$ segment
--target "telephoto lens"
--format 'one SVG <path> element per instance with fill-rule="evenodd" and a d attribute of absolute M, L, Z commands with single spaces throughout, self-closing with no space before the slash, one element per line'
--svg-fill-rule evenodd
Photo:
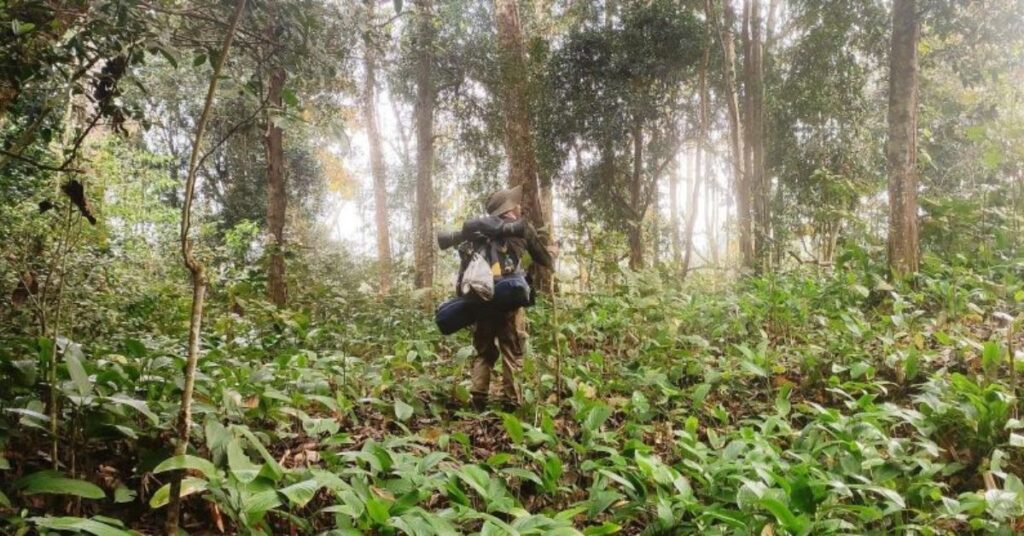
<path fill-rule="evenodd" d="M 439 231 L 437 234 L 437 242 L 440 249 L 445 250 L 457 245 L 464 241 L 461 230 L 450 230 L 448 231 Z"/>

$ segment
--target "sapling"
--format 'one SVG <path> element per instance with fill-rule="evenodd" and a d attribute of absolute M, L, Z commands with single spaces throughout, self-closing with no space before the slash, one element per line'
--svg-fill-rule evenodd
<path fill-rule="evenodd" d="M 191 207 L 194 194 L 201 143 L 214 98 L 221 71 L 228 55 L 240 17 L 247 0 L 237 0 L 221 49 L 211 75 L 203 109 L 197 123 L 185 188 L 180 236 L 182 257 L 191 275 L 193 288 L 188 348 L 184 382 L 177 426 L 177 441 L 174 452 L 176 456 L 183 456 L 187 450 L 191 423 L 191 407 L 199 349 L 199 340 L 206 287 L 205 266 L 193 255 L 193 244 L 190 237 L 191 219 Z M 178 531 L 182 471 L 177 471 L 172 475 L 165 531 L 168 536 L 175 536 Z"/>

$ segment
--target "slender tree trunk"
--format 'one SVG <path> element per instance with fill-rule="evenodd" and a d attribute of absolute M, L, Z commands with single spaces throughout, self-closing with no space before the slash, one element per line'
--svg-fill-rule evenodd
<path fill-rule="evenodd" d="M 709 180 L 706 174 L 702 177 L 702 163 L 707 145 L 708 120 L 708 109 L 707 72 L 710 56 L 710 45 L 706 44 L 704 48 L 698 75 L 698 95 L 699 99 L 698 112 L 698 131 L 694 170 L 694 182 L 688 207 L 685 234 L 686 251 L 681 270 L 682 277 L 686 277 L 691 263 L 694 248 L 693 239 L 701 183 Z M 710 29 L 706 23 L 705 30 L 705 43 L 709 43 Z"/>
<path fill-rule="evenodd" d="M 500 86 L 497 91 L 502 98 L 504 122 L 504 141 L 509 163 L 509 187 L 522 185 L 523 197 L 522 206 L 526 219 L 536 227 L 541 229 L 550 219 L 550 215 L 544 215 L 539 185 L 538 169 L 531 131 L 531 124 L 527 96 L 527 86 L 528 76 L 525 45 L 516 0 L 494 0 L 498 48 Z M 551 274 L 536 265 L 534 273 L 535 286 L 540 289 L 549 289 Z"/>
<path fill-rule="evenodd" d="M 374 190 L 374 202 L 376 229 L 376 239 L 379 268 L 380 292 L 389 293 L 392 282 L 392 264 L 387 194 L 387 178 L 382 152 L 377 113 L 376 76 L 377 50 L 368 31 L 364 36 L 364 78 L 363 111 L 368 140 L 370 161 Z M 374 16 L 374 0 L 364 0 L 371 21 Z"/>
<path fill-rule="evenodd" d="M 633 161 L 633 169 L 630 183 L 629 196 L 629 202 L 632 213 L 632 220 L 629 224 L 628 240 L 629 246 L 629 267 L 634 270 L 638 270 L 644 268 L 643 249 L 643 210 L 641 206 L 641 196 L 643 176 L 643 134 L 641 122 L 636 118 L 633 127 L 633 144 L 634 148 Z"/>
<path fill-rule="evenodd" d="M 212 73 L 202 112 L 197 122 L 184 193 L 180 239 L 183 261 L 190 273 L 193 287 L 193 293 L 188 340 L 188 350 L 181 401 L 177 423 L 177 440 L 174 451 L 177 457 L 186 453 L 190 437 L 192 398 L 199 353 L 201 327 L 206 286 L 205 267 L 193 254 L 193 244 L 190 236 L 191 220 L 191 207 L 195 188 L 197 167 L 202 139 L 214 98 L 220 74 L 229 52 L 239 20 L 247 0 L 237 0 L 234 10 L 229 21 L 226 35 Z M 177 536 L 180 513 L 180 493 L 183 471 L 175 471 L 171 476 L 165 533 L 169 536 Z"/>
<path fill-rule="evenodd" d="M 287 198 L 284 168 L 283 141 L 283 130 L 275 124 L 269 112 L 266 125 L 265 142 L 267 165 L 267 220 L 271 239 L 268 272 L 268 292 L 271 302 L 280 307 L 286 306 L 288 296 L 285 276 L 284 247 L 285 243 L 284 230 L 286 215 Z M 270 75 L 268 89 L 268 104 L 273 109 L 280 110 L 282 106 L 282 94 L 286 76 L 285 70 L 280 66 L 275 66 Z"/>
<path fill-rule="evenodd" d="M 705 197 L 710 204 L 706 217 L 709 217 L 708 234 L 708 239 L 711 247 L 710 256 L 712 265 L 717 268 L 719 264 L 718 231 L 718 226 L 717 226 L 719 210 L 719 189 L 712 190 L 708 187 Z M 705 158 L 704 178 L 709 186 L 712 184 L 711 177 L 712 166 L 711 163 L 711 152 Z"/>
<path fill-rule="evenodd" d="M 669 171 L 670 222 L 672 255 L 673 269 L 678 269 L 681 265 L 682 251 L 679 232 L 678 196 L 679 168 L 677 155 L 673 155 Z"/>
<path fill-rule="evenodd" d="M 416 18 L 417 46 L 416 69 L 417 97 L 415 108 L 417 145 L 416 160 L 416 201 L 414 257 L 415 261 L 415 287 L 420 288 L 429 288 L 433 286 L 434 270 L 434 243 L 433 239 L 434 191 L 432 177 L 434 154 L 434 113 L 436 92 L 433 81 L 433 65 L 434 17 L 432 0 L 415 0 Z"/>
<path fill-rule="evenodd" d="M 724 74 L 729 117 L 731 146 L 732 150 L 734 174 L 733 183 L 736 206 L 739 249 L 743 267 L 753 267 L 753 257 L 752 228 L 749 185 L 744 170 L 744 147 L 735 72 L 735 50 L 733 38 L 733 30 L 735 14 L 729 0 L 722 0 L 724 15 L 720 25 L 716 15 L 711 12 L 710 1 L 706 5 L 710 15 L 717 25 L 724 58 Z"/>
<path fill-rule="evenodd" d="M 890 61 L 887 156 L 889 209 L 888 255 L 890 268 L 895 275 L 899 276 L 917 272 L 919 265 L 919 256 L 916 149 L 918 66 L 917 55 L 919 28 L 914 0 L 894 0 Z"/>

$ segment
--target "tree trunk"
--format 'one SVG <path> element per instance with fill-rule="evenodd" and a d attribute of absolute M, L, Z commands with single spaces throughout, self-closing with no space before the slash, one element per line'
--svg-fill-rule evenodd
<path fill-rule="evenodd" d="M 286 306 L 288 296 L 285 276 L 284 247 L 284 229 L 286 213 L 287 197 L 284 169 L 283 140 L 283 130 L 274 123 L 272 117 L 268 114 L 266 127 L 265 142 L 267 165 L 267 220 L 271 239 L 268 272 L 268 292 L 271 302 L 280 307 Z M 272 110 L 280 110 L 282 106 L 282 93 L 286 76 L 284 68 L 276 65 L 271 72 L 268 87 L 268 103 Z"/>
<path fill-rule="evenodd" d="M 377 114 L 376 77 L 377 50 L 368 31 L 364 36 L 364 72 L 363 114 L 368 140 L 370 161 L 374 190 L 374 203 L 376 227 L 376 241 L 378 254 L 380 290 L 383 294 L 389 292 L 392 281 L 392 265 L 387 197 L 387 181 L 381 146 Z M 371 22 L 374 17 L 374 0 L 364 0 Z"/>
<path fill-rule="evenodd" d="M 192 399 L 199 353 L 201 327 L 206 287 L 205 267 L 193 254 L 193 244 L 190 236 L 191 222 L 191 207 L 195 190 L 196 176 L 202 139 L 211 109 L 220 75 L 231 46 L 239 20 L 247 0 L 237 0 L 222 46 L 212 73 L 202 112 L 197 122 L 184 193 L 180 234 L 181 251 L 184 263 L 191 275 L 193 290 L 188 341 L 188 349 L 180 407 L 177 421 L 175 455 L 180 456 L 187 452 L 192 422 L 191 413 Z M 169 536 L 177 536 L 180 512 L 180 494 L 183 471 L 174 471 L 171 476 L 167 516 L 165 524 L 165 533 Z"/>
<path fill-rule="evenodd" d="M 733 29 L 735 14 L 728 0 L 723 0 L 724 19 L 720 25 L 717 16 L 711 13 L 710 1 L 705 5 L 717 26 L 724 57 L 724 72 L 730 129 L 730 136 L 733 159 L 734 174 L 733 183 L 737 214 L 736 219 L 738 230 L 741 261 L 744 267 L 753 267 L 752 224 L 750 206 L 750 188 L 744 172 L 744 147 L 735 72 L 735 49 L 733 39 Z"/>
<path fill-rule="evenodd" d="M 763 103 L 763 37 L 761 19 L 761 0 L 747 0 L 745 10 L 744 38 L 746 51 L 745 61 L 746 111 L 746 122 L 744 131 L 747 137 L 747 175 L 750 191 L 754 225 L 754 251 L 755 269 L 760 272 L 767 268 L 770 251 L 770 234 L 769 191 L 764 168 Z"/>
<path fill-rule="evenodd" d="M 701 183 L 709 179 L 705 176 L 701 177 L 704 152 L 707 145 L 707 132 L 709 127 L 708 110 L 707 72 L 710 56 L 710 45 L 706 44 L 704 48 L 698 75 L 698 131 L 693 178 L 694 183 L 689 201 L 685 232 L 686 251 L 681 269 L 682 278 L 686 277 L 692 260 L 693 250 L 693 236 L 699 199 L 699 192 Z M 710 31 L 706 24 L 705 29 L 705 44 L 709 41 Z"/>
<path fill-rule="evenodd" d="M 629 224 L 628 238 L 629 252 L 629 267 L 634 270 L 638 270 L 644 268 L 643 249 L 643 210 L 641 206 L 641 195 L 643 175 L 643 137 L 642 126 L 639 119 L 635 119 L 633 129 L 633 144 L 634 148 L 633 161 L 633 169 L 630 183 L 629 196 L 629 205 L 632 212 Z"/>
<path fill-rule="evenodd" d="M 415 106 L 417 147 L 416 158 L 416 202 L 414 255 L 415 261 L 415 288 L 429 288 L 433 286 L 434 270 L 434 229 L 433 225 L 434 211 L 432 172 L 434 156 L 434 113 L 436 94 L 432 76 L 434 57 L 433 53 L 434 27 L 432 0 L 415 0 L 417 43 L 416 71 L 417 97 Z"/>
<path fill-rule="evenodd" d="M 528 76 L 524 41 L 516 0 L 494 0 L 499 62 L 499 93 L 503 105 L 504 125 L 504 142 L 509 163 L 508 185 L 512 187 L 522 185 L 523 197 L 522 205 L 525 218 L 538 229 L 544 227 L 551 215 L 544 215 L 540 193 L 536 156 L 533 144 L 527 96 L 527 86 Z M 536 266 L 534 277 L 537 288 L 547 290 L 550 284 L 550 274 Z"/>
<path fill-rule="evenodd" d="M 894 0 L 890 61 L 887 158 L 889 207 L 888 255 L 890 268 L 896 277 L 917 272 L 919 265 L 919 253 L 916 154 L 917 102 L 917 46 L 919 34 L 915 0 Z"/>
<path fill-rule="evenodd" d="M 669 171 L 670 222 L 672 255 L 673 269 L 677 269 L 681 266 L 682 250 L 679 231 L 678 196 L 679 168 L 677 155 L 673 155 Z"/>

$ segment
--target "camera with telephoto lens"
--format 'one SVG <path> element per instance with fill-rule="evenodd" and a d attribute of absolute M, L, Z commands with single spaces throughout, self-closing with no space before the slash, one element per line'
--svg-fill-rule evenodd
<path fill-rule="evenodd" d="M 496 216 L 480 216 L 466 221 L 460 230 L 441 231 L 437 233 L 437 241 L 440 249 L 445 250 L 468 241 L 480 241 L 500 238 L 525 237 L 526 231 L 526 224 L 525 220 L 506 221 Z"/>

